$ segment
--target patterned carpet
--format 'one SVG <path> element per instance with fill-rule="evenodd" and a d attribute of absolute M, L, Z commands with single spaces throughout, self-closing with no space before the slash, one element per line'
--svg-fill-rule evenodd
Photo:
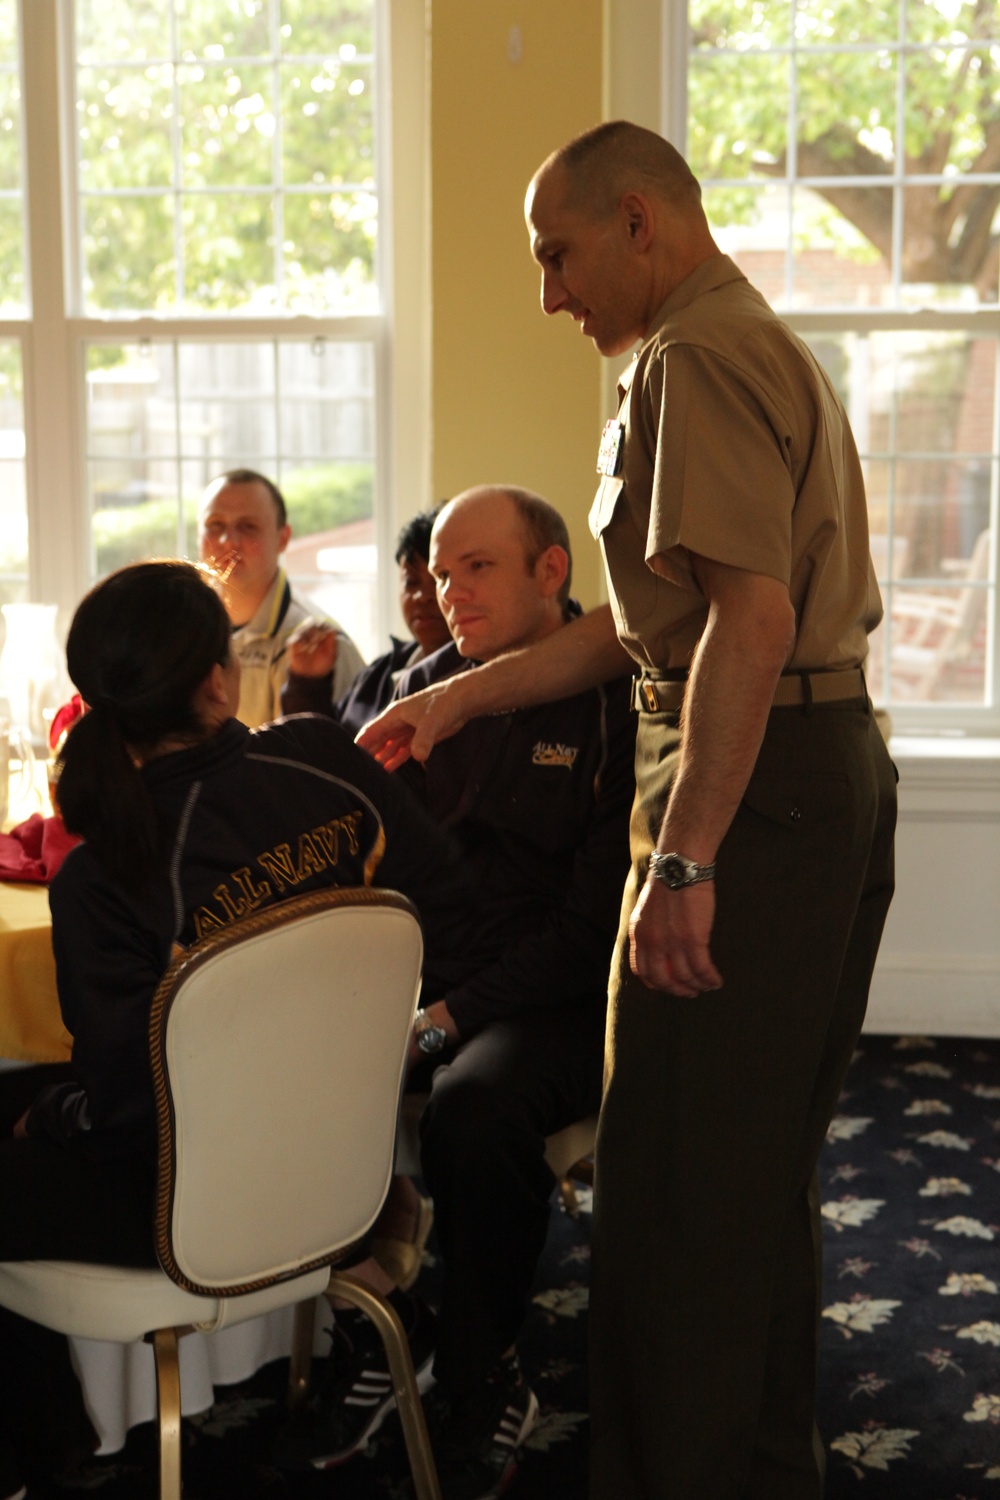
<path fill-rule="evenodd" d="M 1000 1500 L 1000 1042 L 865 1036 L 854 1061 L 822 1162 L 826 1253 L 820 1422 L 829 1453 L 826 1500 Z M 518 1500 L 582 1500 L 586 1493 L 586 1392 L 584 1363 L 590 1198 L 585 1189 L 576 1221 L 554 1203 L 551 1230 L 520 1352 L 543 1411 L 510 1494 Z M 395 1500 L 411 1494 L 398 1427 L 388 1423 L 365 1455 L 330 1473 L 286 1476 L 269 1463 L 269 1441 L 280 1420 L 284 1370 L 279 1363 L 239 1388 L 219 1389 L 214 1409 L 185 1424 L 185 1500 Z M 134 1429 L 122 1454 L 86 1463 L 78 1474 L 38 1493 L 40 1499 L 150 1500 L 155 1494 L 155 1436 L 146 1426 Z M 418 1288 L 433 1302 L 440 1272 L 430 1256 Z"/>

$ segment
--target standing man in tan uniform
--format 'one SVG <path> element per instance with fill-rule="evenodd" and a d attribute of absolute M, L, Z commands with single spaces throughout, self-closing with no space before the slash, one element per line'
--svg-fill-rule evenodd
<path fill-rule="evenodd" d="M 546 313 L 569 312 L 604 355 L 644 344 L 621 381 L 619 417 L 605 428 L 591 525 L 604 551 L 618 636 L 642 672 L 633 692 L 639 720 L 631 869 L 611 985 L 604 1103 L 598 1145 L 592 1277 L 592 1497 L 605 1500 L 820 1500 L 823 1463 L 814 1425 L 819 1279 L 817 1158 L 863 1018 L 871 973 L 893 885 L 894 775 L 865 690 L 862 663 L 882 609 L 870 562 L 861 468 L 843 409 L 821 367 L 714 244 L 689 167 L 660 136 L 621 121 L 592 130 L 546 160 L 529 187 L 525 209 Z M 449 703 L 408 704 L 418 755 L 457 718 L 496 708 L 523 680 L 550 694 L 557 674 L 576 692 L 587 658 L 596 672 L 614 668 L 605 617 L 595 612 L 554 652 L 496 662 Z M 384 760 L 405 754 L 406 729 L 390 729 Z"/>

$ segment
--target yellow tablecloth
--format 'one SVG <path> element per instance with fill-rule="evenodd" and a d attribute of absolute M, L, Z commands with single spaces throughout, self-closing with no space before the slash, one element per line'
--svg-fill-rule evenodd
<path fill-rule="evenodd" d="M 0 1057 L 37 1062 L 60 1062 L 69 1060 L 72 1040 L 62 1023 L 57 994 L 46 885 L 0 882 Z"/>

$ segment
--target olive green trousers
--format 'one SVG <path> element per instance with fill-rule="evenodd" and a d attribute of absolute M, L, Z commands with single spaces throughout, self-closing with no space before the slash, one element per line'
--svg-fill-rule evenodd
<path fill-rule="evenodd" d="M 873 967 L 893 888 L 895 773 L 868 703 L 861 700 L 772 710 L 753 776 L 717 857 L 717 906 L 711 946 L 723 989 L 689 1000 L 646 989 L 628 970 L 628 920 L 661 820 L 679 755 L 675 715 L 641 714 L 630 875 L 612 974 L 606 1053 L 606 1086 L 597 1145 L 591 1298 L 591 1392 L 592 1500 L 819 1500 L 823 1462 L 814 1422 L 821 1264 L 815 1168 L 862 1024 Z"/>

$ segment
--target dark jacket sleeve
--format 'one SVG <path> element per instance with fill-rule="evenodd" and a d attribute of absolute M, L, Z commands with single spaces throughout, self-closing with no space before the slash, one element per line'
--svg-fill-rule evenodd
<path fill-rule="evenodd" d="M 148 1022 L 152 996 L 169 960 L 169 941 L 144 925 L 123 891 L 105 877 L 84 848 L 71 854 L 50 887 L 54 948 L 60 1004 L 64 1020 L 73 1037 L 72 1067 L 78 1083 L 61 1085 L 40 1095 L 26 1121 L 29 1133 L 65 1142 L 92 1134 L 103 1150 L 149 1152 L 154 1128 L 154 1107 L 148 1047 Z"/>
<path fill-rule="evenodd" d="M 362 727 L 380 714 L 394 698 L 395 674 L 404 670 L 417 648 L 415 641 L 401 641 L 392 636 L 392 649 L 378 657 L 359 672 L 344 695 L 332 703 L 333 680 L 332 673 L 322 678 L 311 678 L 289 673 L 281 693 L 281 714 L 315 713 L 334 718 L 354 737 Z"/>
<path fill-rule="evenodd" d="M 490 1021 L 525 1009 L 553 1006 L 571 1006 L 593 1011 L 605 1007 L 611 958 L 619 921 L 623 886 L 629 869 L 629 819 L 635 791 L 634 766 L 635 724 L 627 705 L 627 687 L 619 682 L 597 690 L 603 701 L 608 740 L 606 757 L 597 777 L 593 809 L 567 874 L 566 902 L 539 929 L 507 947 L 501 957 L 444 996 L 461 1037 L 468 1038 Z"/>
<path fill-rule="evenodd" d="M 332 698 L 334 675 L 332 671 L 321 677 L 304 676 L 289 671 L 281 688 L 280 705 L 282 717 L 304 713 L 314 713 L 339 718 Z"/>

